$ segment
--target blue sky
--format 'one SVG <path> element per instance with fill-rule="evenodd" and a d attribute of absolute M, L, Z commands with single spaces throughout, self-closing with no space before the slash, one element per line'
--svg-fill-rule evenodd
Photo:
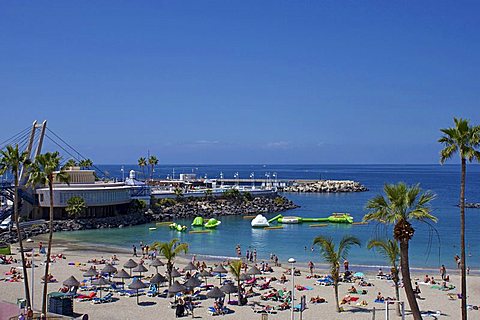
<path fill-rule="evenodd" d="M 148 150 L 164 163 L 437 163 L 439 128 L 451 126 L 453 115 L 469 118 L 475 123 L 480 123 L 480 26 L 479 1 L 123 1 L 5 1 L 0 3 L 0 141 L 28 126 L 35 119 L 48 119 L 49 127 L 97 163 L 132 163 Z"/>

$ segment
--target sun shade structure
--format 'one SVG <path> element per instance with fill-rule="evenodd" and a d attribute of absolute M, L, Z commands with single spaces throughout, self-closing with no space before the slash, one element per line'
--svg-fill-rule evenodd
<path fill-rule="evenodd" d="M 205 284 L 208 285 L 208 277 L 212 277 L 213 275 L 209 272 L 206 270 L 200 272 L 200 276 L 203 278 L 205 278 Z"/>
<path fill-rule="evenodd" d="M 210 298 L 215 298 L 215 299 L 219 298 L 223 298 L 225 295 L 218 287 L 214 287 L 213 289 L 208 292 L 207 293 L 207 297 Z"/>
<path fill-rule="evenodd" d="M 152 284 L 156 284 L 163 283 L 167 281 L 166 277 L 165 277 L 158 273 L 157 273 L 150 279 L 150 283 Z"/>
<path fill-rule="evenodd" d="M 246 281 L 251 279 L 252 278 L 248 275 L 244 273 L 242 273 L 239 278 L 240 281 Z"/>
<path fill-rule="evenodd" d="M 80 282 L 72 275 L 64 281 L 63 280 L 63 285 L 69 287 L 78 287 L 80 286 Z"/>
<path fill-rule="evenodd" d="M 202 282 L 196 278 L 192 277 L 191 278 L 187 280 L 184 284 L 185 287 L 189 288 L 193 288 L 198 287 L 200 286 Z"/>
<path fill-rule="evenodd" d="M 238 292 L 238 287 L 235 286 L 230 282 L 220 287 L 220 289 L 221 291 L 229 295 L 229 298 L 228 298 L 230 301 L 230 294 L 233 293 Z"/>
<path fill-rule="evenodd" d="M 259 275 L 263 273 L 255 266 L 254 266 L 250 268 L 247 272 L 248 275 Z"/>
<path fill-rule="evenodd" d="M 131 274 L 131 270 L 132 272 L 131 268 L 132 269 L 138 266 L 138 262 L 137 264 L 134 260 L 130 259 L 122 266 L 125 268 L 130 269 L 130 276 Z"/>
<path fill-rule="evenodd" d="M 176 269 L 173 269 L 171 273 L 171 277 L 174 278 L 182 276 L 180 272 Z"/>
<path fill-rule="evenodd" d="M 102 274 L 108 274 L 110 278 L 110 275 L 118 271 L 117 270 L 117 269 L 110 264 L 106 264 L 104 268 L 101 271 Z"/>
<path fill-rule="evenodd" d="M 226 274 L 228 271 L 222 266 L 224 265 L 219 265 L 213 269 L 214 274 L 215 273 L 219 273 L 220 275 L 219 279 L 220 281 L 220 285 L 222 282 L 222 274 Z"/>
<path fill-rule="evenodd" d="M 169 294 L 174 294 L 185 291 L 186 289 L 186 287 L 178 282 L 179 281 L 175 281 L 168 289 Z"/>
<path fill-rule="evenodd" d="M 102 287 L 106 285 L 110 285 L 111 283 L 107 279 L 103 278 L 97 278 L 99 279 L 94 279 L 92 282 L 93 285 L 100 287 L 99 292 L 100 290 L 100 299 L 102 295 Z"/>
<path fill-rule="evenodd" d="M 151 267 L 155 267 L 156 271 L 157 274 L 158 272 L 158 267 L 164 266 L 165 264 L 157 258 L 153 260 L 150 264 Z"/>
<path fill-rule="evenodd" d="M 124 289 L 125 282 L 124 284 L 124 279 L 126 279 L 130 278 L 130 275 L 123 269 L 122 269 L 114 275 L 113 278 L 121 278 L 122 280 L 122 285 Z"/>
<path fill-rule="evenodd" d="M 142 276 L 142 272 L 145 272 L 149 270 L 144 266 L 142 265 L 144 264 L 139 264 L 139 265 L 131 270 L 134 272 L 139 272 L 140 274 L 140 276 Z"/>
<path fill-rule="evenodd" d="M 136 298 L 137 306 L 139 303 L 139 294 L 138 290 L 141 289 L 148 287 L 148 286 L 139 279 L 138 278 L 134 278 L 134 279 L 130 285 L 128 286 L 130 290 L 131 289 L 136 290 Z"/>
<path fill-rule="evenodd" d="M 189 262 L 184 268 L 184 270 L 189 271 L 197 270 L 197 267 L 191 262 Z"/>
<path fill-rule="evenodd" d="M 91 278 L 97 276 L 98 274 L 97 270 L 92 267 L 91 267 L 82 275 L 85 277 L 89 277 Z"/>

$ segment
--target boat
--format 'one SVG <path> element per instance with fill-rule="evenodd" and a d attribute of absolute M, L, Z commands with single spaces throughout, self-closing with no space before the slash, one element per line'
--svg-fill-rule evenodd
<path fill-rule="evenodd" d="M 195 217 L 191 225 L 197 227 L 201 226 L 200 227 L 204 225 L 204 221 L 203 217 Z"/>
<path fill-rule="evenodd" d="M 149 227 L 149 230 L 152 231 L 158 229 L 155 227 Z"/>
<path fill-rule="evenodd" d="M 251 222 L 251 226 L 255 228 L 258 228 L 269 227 L 270 225 L 266 218 L 266 217 L 262 216 L 264 215 L 258 214 Z"/>
<path fill-rule="evenodd" d="M 221 221 L 214 219 L 216 218 L 212 218 L 210 219 L 205 223 L 204 227 L 207 228 L 215 228 L 222 223 L 221 222 Z"/>

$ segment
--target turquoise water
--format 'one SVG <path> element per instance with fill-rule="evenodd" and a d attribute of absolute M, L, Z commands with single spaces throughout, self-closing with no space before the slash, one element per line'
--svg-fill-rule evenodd
<path fill-rule="evenodd" d="M 459 210 L 455 205 L 458 201 L 459 166 L 442 166 L 433 165 L 415 166 L 294 166 L 210 166 L 198 167 L 197 171 L 203 174 L 202 170 L 212 178 L 222 170 L 225 176 L 236 171 L 243 172 L 245 176 L 254 169 L 258 177 L 265 171 L 276 172 L 280 178 L 315 178 L 346 179 L 358 180 L 367 186 L 371 191 L 360 193 L 338 194 L 284 194 L 302 207 L 283 214 L 307 217 L 324 217 L 333 212 L 348 212 L 353 216 L 355 221 L 361 221 L 364 214 L 364 204 L 372 197 L 379 193 L 384 183 L 403 181 L 410 183 L 420 183 L 424 189 L 429 189 L 438 194 L 433 203 L 434 214 L 439 218 L 434 230 L 424 224 L 415 224 L 416 232 L 411 245 L 411 265 L 421 268 L 426 267 L 436 268 L 443 263 L 449 268 L 455 268 L 453 256 L 458 253 L 459 233 Z M 332 224 L 327 227 L 313 228 L 307 224 L 291 225 L 284 225 L 284 229 L 274 230 L 254 229 L 250 227 L 250 221 L 237 216 L 220 217 L 222 224 L 210 234 L 192 234 L 175 232 L 164 226 L 146 225 L 117 229 L 92 230 L 55 234 L 58 238 L 113 245 L 128 248 L 140 242 L 166 241 L 176 237 L 190 244 L 190 252 L 203 255 L 235 257 L 235 245 L 240 244 L 244 255 L 246 250 L 256 248 L 259 258 L 268 258 L 272 252 L 278 255 L 282 261 L 292 256 L 302 262 L 314 261 L 320 263 L 319 252 L 310 250 L 314 237 L 320 234 L 331 236 L 337 240 L 346 234 L 357 236 L 362 240 L 363 247 L 351 251 L 349 260 L 352 264 L 363 265 L 384 265 L 385 263 L 380 255 L 366 249 L 365 245 L 369 239 L 392 234 L 390 229 L 378 224 L 360 225 L 340 225 Z M 467 243 L 469 256 L 466 263 L 473 269 L 480 267 L 479 249 L 480 237 L 477 227 L 480 209 L 467 210 Z M 480 200 L 480 178 L 478 166 L 471 166 L 466 200 Z M 176 221 L 182 224 L 190 225 L 192 219 Z M 115 172 L 116 166 L 109 166 L 110 172 Z M 184 166 L 184 172 L 191 172 L 189 167 Z M 149 232 L 151 226 L 158 228 Z M 163 169 L 167 172 L 171 172 L 168 167 Z M 277 214 L 270 214 L 266 217 L 272 217 Z"/>

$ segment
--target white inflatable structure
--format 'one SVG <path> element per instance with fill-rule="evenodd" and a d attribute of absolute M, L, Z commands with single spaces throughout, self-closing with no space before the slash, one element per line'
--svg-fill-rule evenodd
<path fill-rule="evenodd" d="M 259 214 L 251 221 L 251 226 L 254 227 L 268 227 L 269 225 L 269 223 L 267 219 L 263 215 Z"/>

